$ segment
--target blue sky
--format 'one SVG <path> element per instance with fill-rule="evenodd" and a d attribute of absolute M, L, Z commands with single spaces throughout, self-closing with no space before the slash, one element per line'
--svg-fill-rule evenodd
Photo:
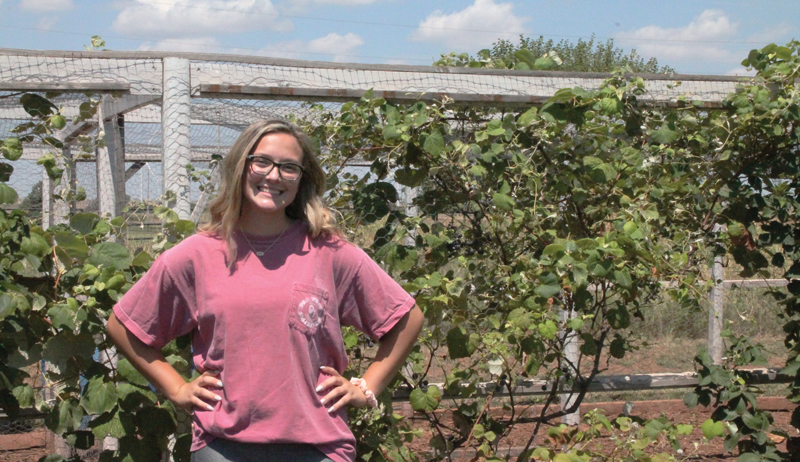
<path fill-rule="evenodd" d="M 739 64 L 749 51 L 772 42 L 782 44 L 800 37 L 800 0 L 651 1 L 603 0 L 520 1 L 514 0 L 181 0 L 0 0 L 0 48 L 83 50 L 93 34 L 102 36 L 111 50 L 139 50 L 186 51 L 256 55 L 327 61 L 429 65 L 443 53 L 453 51 L 474 53 L 501 38 L 516 40 L 521 35 L 574 41 L 594 35 L 600 40 L 615 39 L 615 45 L 626 50 L 635 49 L 645 58 L 653 57 L 683 73 L 706 74 L 746 73 Z"/>

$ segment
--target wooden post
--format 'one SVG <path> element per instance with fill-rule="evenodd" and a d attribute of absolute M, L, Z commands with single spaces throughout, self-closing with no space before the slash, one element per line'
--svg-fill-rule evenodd
<path fill-rule="evenodd" d="M 191 101 L 190 88 L 190 63 L 189 59 L 167 57 L 163 59 L 162 137 L 163 148 L 162 155 L 163 193 L 171 191 L 175 194 L 175 198 L 169 204 L 181 219 L 191 219 L 189 176 L 186 166 L 190 161 L 190 129 L 191 125 L 190 112 Z"/>
<path fill-rule="evenodd" d="M 107 109 L 112 105 L 104 103 L 98 106 L 98 126 L 104 131 L 104 146 L 97 149 L 96 158 L 99 209 L 101 215 L 111 217 L 120 216 L 126 204 L 125 196 L 126 192 L 125 186 L 126 182 L 124 159 L 124 117 L 114 113 L 108 114 Z"/>
<path fill-rule="evenodd" d="M 104 132 L 104 146 L 96 148 L 96 170 L 98 202 L 98 211 L 101 216 L 109 217 L 113 217 L 117 216 L 119 212 L 116 207 L 116 189 L 114 185 L 120 178 L 115 178 L 112 159 L 114 150 L 114 139 L 113 126 L 110 131 L 105 121 L 107 114 L 104 113 L 104 105 L 100 104 L 97 108 L 97 113 L 98 125 Z"/>
<path fill-rule="evenodd" d="M 577 333 L 573 331 L 568 334 L 565 328 L 561 333 L 564 340 L 564 355 L 566 362 L 570 365 L 569 373 L 574 375 L 575 377 L 579 376 L 579 371 L 576 370 L 579 358 L 579 348 L 577 340 Z M 569 390 L 560 394 L 561 409 L 564 410 L 574 405 L 577 400 L 576 395 L 569 386 Z M 580 410 L 576 409 L 574 412 L 567 414 L 562 417 L 562 423 L 568 425 L 575 426 L 580 424 L 581 419 Z M 564 325 L 571 319 L 576 317 L 576 311 L 571 310 L 559 310 L 562 325 Z"/>
<path fill-rule="evenodd" d="M 191 220 L 197 225 L 201 219 L 207 207 L 209 201 L 212 195 L 212 191 L 207 187 L 201 194 L 191 214 Z M 220 180 L 220 167 L 218 164 L 211 172 L 209 184 L 214 188 L 218 187 Z"/>
<path fill-rule="evenodd" d="M 417 197 L 419 193 L 419 187 L 404 187 L 404 206 L 406 215 L 410 217 L 416 217 L 418 214 L 418 207 L 414 205 L 414 201 Z M 406 237 L 403 243 L 407 246 L 415 246 L 416 235 L 416 231 L 412 230 Z"/>
<path fill-rule="evenodd" d="M 708 324 L 708 335 L 707 346 L 708 352 L 714 364 L 722 364 L 724 347 L 722 340 L 721 334 L 724 327 L 724 317 L 723 313 L 724 303 L 724 256 L 718 255 L 714 257 L 711 273 L 713 286 L 709 295 L 710 301 Z M 713 230 L 714 234 L 727 230 L 726 225 L 715 224 Z"/>
<path fill-rule="evenodd" d="M 76 178 L 74 164 L 71 157 L 71 151 L 62 131 L 62 133 L 55 134 L 64 144 L 60 155 L 55 156 L 56 166 L 62 170 L 62 175 L 57 185 L 52 181 L 48 181 L 50 214 L 48 226 L 68 223 L 70 212 L 74 210 L 74 202 L 71 197 L 75 189 Z M 45 189 L 45 183 L 43 183 L 43 199 L 47 194 L 44 193 Z"/>
<path fill-rule="evenodd" d="M 52 217 L 53 205 L 53 182 L 48 175 L 46 170 L 43 166 L 42 171 L 42 228 L 46 230 L 53 225 Z"/>
<path fill-rule="evenodd" d="M 714 284 L 710 293 L 710 299 L 708 337 L 708 352 L 714 364 L 722 364 L 724 347 L 722 340 L 721 333 L 724 327 L 724 289 L 723 285 L 724 277 L 723 256 L 716 256 L 711 270 L 711 274 Z"/>

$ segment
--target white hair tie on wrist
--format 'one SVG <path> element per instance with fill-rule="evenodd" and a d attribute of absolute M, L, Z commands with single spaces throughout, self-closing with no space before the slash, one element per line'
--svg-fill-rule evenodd
<path fill-rule="evenodd" d="M 372 391 L 368 389 L 366 382 L 363 378 L 354 377 L 350 379 L 350 382 L 361 390 L 364 394 L 366 398 L 366 402 L 368 406 L 374 408 L 378 406 L 378 402 L 377 399 Z"/>

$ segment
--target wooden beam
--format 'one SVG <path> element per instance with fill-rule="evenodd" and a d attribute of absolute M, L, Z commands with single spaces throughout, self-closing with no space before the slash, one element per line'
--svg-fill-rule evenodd
<path fill-rule="evenodd" d="M 0 83 L 0 91 L 50 92 L 51 91 L 76 92 L 111 93 L 125 93 L 130 92 L 130 84 L 126 82 L 81 82 L 77 83 L 71 82 L 55 82 L 51 81 L 43 82 L 28 81 L 24 82 L 6 81 Z"/>
<path fill-rule="evenodd" d="M 588 392 L 629 391 L 639 391 L 659 389 L 690 388 L 698 385 L 697 373 L 692 372 L 668 373 L 653 374 L 597 376 L 588 386 Z M 779 369 L 756 369 L 748 370 L 746 380 L 750 384 L 789 383 L 795 378 L 781 373 Z M 518 383 L 514 390 L 514 396 L 546 395 L 552 392 L 552 383 L 544 380 L 527 380 Z M 495 382 L 485 382 L 477 384 L 475 397 L 486 396 L 492 393 L 495 389 Z M 400 387 L 393 393 L 393 401 L 407 401 L 410 395 L 411 389 L 407 387 Z M 442 382 L 429 385 L 434 385 L 441 389 L 445 399 L 464 399 L 459 395 L 450 395 Z M 506 387 L 493 393 L 495 397 L 505 397 L 510 396 Z M 468 385 L 462 384 L 463 388 Z"/>
<path fill-rule="evenodd" d="M 741 279 L 737 280 L 724 280 L 722 286 L 727 289 L 730 288 L 765 288 L 784 287 L 788 286 L 789 282 L 787 279 Z"/>
<path fill-rule="evenodd" d="M 366 94 L 367 90 L 282 87 L 268 87 L 241 85 L 209 84 L 201 84 L 199 96 L 206 98 L 265 99 L 276 100 L 296 100 L 338 102 L 346 102 L 360 99 Z M 410 92 L 373 90 L 373 97 L 385 99 L 392 102 L 412 103 L 416 101 L 440 101 L 448 98 L 454 100 L 455 104 L 480 104 L 486 106 L 521 106 L 533 104 L 541 104 L 547 101 L 551 96 L 514 95 L 478 94 L 432 92 Z"/>

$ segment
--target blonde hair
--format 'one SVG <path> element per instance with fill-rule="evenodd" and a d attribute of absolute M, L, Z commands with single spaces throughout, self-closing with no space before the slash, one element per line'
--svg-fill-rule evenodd
<path fill-rule="evenodd" d="M 232 146 L 229 152 L 220 165 L 220 183 L 217 195 L 209 204 L 211 221 L 200 226 L 199 232 L 218 235 L 226 241 L 228 252 L 228 267 L 232 268 L 235 263 L 238 249 L 233 234 L 236 229 L 241 216 L 243 199 L 242 184 L 246 162 L 246 157 L 252 153 L 260 140 L 265 136 L 275 133 L 284 133 L 292 135 L 297 141 L 303 153 L 302 160 L 303 170 L 297 195 L 294 200 L 284 211 L 288 217 L 304 221 L 308 226 L 310 237 L 315 238 L 320 235 L 341 237 L 333 211 L 327 207 L 322 198 L 325 190 L 326 176 L 319 163 L 310 138 L 296 125 L 281 119 L 257 121 L 246 128 Z"/>

